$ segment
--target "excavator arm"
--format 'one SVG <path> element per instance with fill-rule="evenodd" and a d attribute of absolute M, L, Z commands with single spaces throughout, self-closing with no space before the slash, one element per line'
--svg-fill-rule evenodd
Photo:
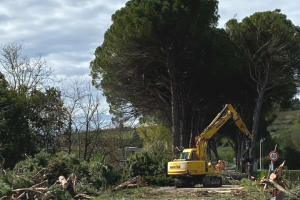
<path fill-rule="evenodd" d="M 233 120 L 235 124 L 243 134 L 251 140 L 253 141 L 253 138 L 250 133 L 246 127 L 246 126 L 239 115 L 234 109 L 231 104 L 227 104 L 224 108 L 216 117 L 210 124 L 200 135 L 196 137 L 196 155 L 198 160 L 207 160 L 207 158 L 208 140 L 226 123 L 229 119 Z"/>

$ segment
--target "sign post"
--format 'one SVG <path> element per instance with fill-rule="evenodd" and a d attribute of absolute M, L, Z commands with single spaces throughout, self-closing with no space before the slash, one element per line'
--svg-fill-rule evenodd
<path fill-rule="evenodd" d="M 279 158 L 279 154 L 275 151 L 271 151 L 269 154 L 269 159 L 273 162 L 277 161 Z"/>
<path fill-rule="evenodd" d="M 273 168 L 274 165 L 274 162 L 278 160 L 279 159 L 279 155 L 277 151 L 276 153 L 276 149 L 277 145 L 275 145 L 275 148 L 273 152 L 272 150 L 269 154 L 269 158 L 271 162 L 271 170 L 274 170 L 274 166 Z"/>

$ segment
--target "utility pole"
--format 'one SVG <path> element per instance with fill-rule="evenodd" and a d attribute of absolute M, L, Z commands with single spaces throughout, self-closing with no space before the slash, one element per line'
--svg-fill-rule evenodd
<path fill-rule="evenodd" d="M 260 172 L 262 169 L 262 144 L 265 139 L 266 138 L 262 138 L 260 141 Z"/>

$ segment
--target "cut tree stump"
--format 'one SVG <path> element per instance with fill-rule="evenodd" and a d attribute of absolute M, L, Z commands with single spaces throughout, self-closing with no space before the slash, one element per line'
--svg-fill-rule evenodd
<path fill-rule="evenodd" d="M 59 182 L 64 189 L 66 189 L 68 186 L 68 182 L 65 178 L 64 176 L 59 176 L 58 182 Z"/>

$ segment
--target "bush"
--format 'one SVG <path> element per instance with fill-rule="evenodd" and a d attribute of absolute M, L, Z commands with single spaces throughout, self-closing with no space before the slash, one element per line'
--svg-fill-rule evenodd
<path fill-rule="evenodd" d="M 141 175 L 144 181 L 148 183 L 150 185 L 165 186 L 170 185 L 174 185 L 174 178 L 172 177 L 167 177 L 167 166 L 168 160 L 164 159 L 159 163 L 150 158 L 150 157 L 147 152 L 142 152 L 142 154 L 136 154 L 131 156 L 125 163 L 123 178 L 124 181 L 129 179 L 131 177 L 138 176 L 136 175 Z"/>
<path fill-rule="evenodd" d="M 118 182 L 121 178 L 121 176 L 113 170 L 113 167 L 109 165 L 105 165 L 96 160 L 92 160 L 89 164 L 89 170 L 91 177 L 90 179 L 95 187 L 99 189 L 100 187 L 104 187 L 105 188 L 109 185 L 113 185 Z"/>
<path fill-rule="evenodd" d="M 83 160 L 78 158 L 74 155 L 61 152 L 51 156 L 45 153 L 40 153 L 31 158 L 29 158 L 16 164 L 13 170 L 7 170 L 5 174 L 0 174 L 0 196 L 10 195 L 12 193 L 12 189 L 24 188 L 28 188 L 34 185 L 47 179 L 49 184 L 52 185 L 49 189 L 49 194 L 46 199 L 63 199 L 61 200 L 71 199 L 74 194 L 84 193 L 91 195 L 97 195 L 100 188 L 105 188 L 109 185 L 113 185 L 119 181 L 121 176 L 114 171 L 112 166 L 102 164 L 97 160 L 92 159 L 89 163 Z M 75 176 L 74 180 L 78 183 L 71 190 L 65 190 L 59 185 L 55 183 L 59 176 L 69 177 L 73 173 Z"/>
<path fill-rule="evenodd" d="M 142 154 L 135 154 L 130 157 L 125 163 L 125 167 L 124 170 L 125 174 L 124 174 L 126 179 L 128 179 L 128 177 L 133 177 L 138 175 L 145 176 L 149 176 L 154 175 L 154 173 L 158 167 L 158 163 L 154 162 L 149 156 L 147 152 L 142 152 Z"/>
<path fill-rule="evenodd" d="M 48 199 L 63 200 L 68 200 L 73 199 L 71 195 L 59 185 L 54 185 L 49 188 L 49 189 L 51 192 L 49 194 Z"/>
<path fill-rule="evenodd" d="M 148 185 L 159 186 L 173 186 L 174 184 L 174 177 L 158 176 L 159 177 L 153 176 L 145 176 L 142 178 L 144 182 L 148 183 Z"/>
<path fill-rule="evenodd" d="M 12 190 L 10 185 L 6 183 L 2 182 L 0 182 L 0 197 L 8 195 L 11 195 L 12 194 Z"/>

